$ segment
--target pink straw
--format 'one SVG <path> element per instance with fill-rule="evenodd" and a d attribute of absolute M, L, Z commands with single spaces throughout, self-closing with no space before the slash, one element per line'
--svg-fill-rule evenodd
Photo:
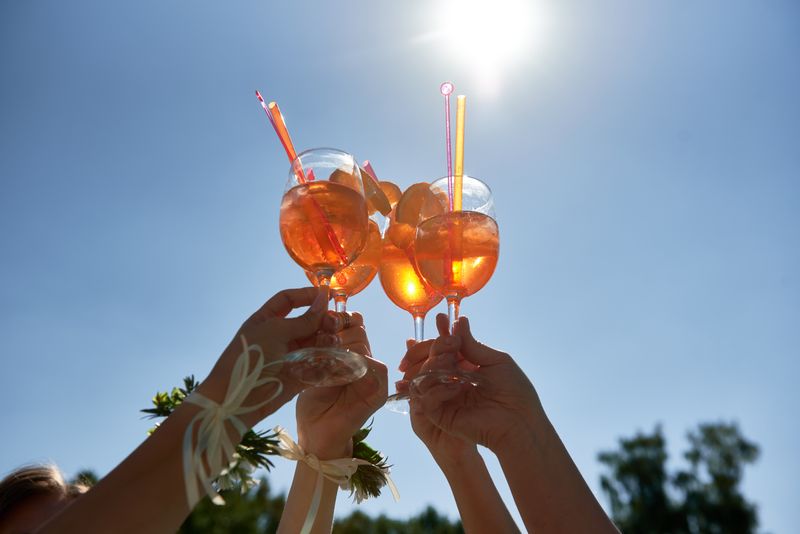
<path fill-rule="evenodd" d="M 262 96 L 258 90 L 256 90 L 255 93 L 273 128 L 277 130 L 274 120 Z"/>
<path fill-rule="evenodd" d="M 446 142 L 446 150 L 448 185 L 448 195 L 450 206 L 451 212 L 453 208 L 453 184 L 452 161 L 451 129 L 450 120 L 450 95 L 454 90 L 454 84 L 448 81 L 441 84 L 440 89 L 441 94 L 444 96 L 445 114 Z"/>
<path fill-rule="evenodd" d="M 362 166 L 375 181 L 377 181 L 377 176 L 369 160 L 365 160 L 362 165 Z"/>

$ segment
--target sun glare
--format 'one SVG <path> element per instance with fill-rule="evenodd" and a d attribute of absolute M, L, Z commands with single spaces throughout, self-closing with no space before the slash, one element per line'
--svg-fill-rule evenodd
<path fill-rule="evenodd" d="M 522 60 L 538 51 L 542 41 L 545 27 L 543 11 L 536 0 L 448 0 L 443 3 L 439 17 L 439 28 L 445 43 L 447 54 L 467 66 L 477 77 L 479 82 L 487 88 L 494 88 L 507 71 Z"/>

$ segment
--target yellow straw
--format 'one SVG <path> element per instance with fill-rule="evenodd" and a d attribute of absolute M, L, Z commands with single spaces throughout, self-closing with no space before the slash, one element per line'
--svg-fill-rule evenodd
<path fill-rule="evenodd" d="M 462 211 L 463 164 L 464 158 L 465 103 L 466 105 L 466 95 L 458 95 L 457 100 L 456 130 L 455 147 L 454 186 L 453 211 Z"/>

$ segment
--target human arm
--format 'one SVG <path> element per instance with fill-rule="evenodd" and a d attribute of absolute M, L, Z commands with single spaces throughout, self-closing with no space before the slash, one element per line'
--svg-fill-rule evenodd
<path fill-rule="evenodd" d="M 184 478 L 184 432 L 202 408 L 189 402 L 183 402 L 156 431 L 93 488 L 65 508 L 38 531 L 44 533 L 79 532 L 135 532 L 172 533 L 178 528 L 190 510 Z M 281 291 L 273 297 L 244 323 L 197 391 L 202 396 L 216 403 L 222 402 L 230 384 L 232 371 L 243 353 L 242 336 L 251 347 L 257 344 L 263 351 L 266 361 L 276 361 L 293 348 L 311 343 L 325 316 L 327 294 L 314 288 Z M 241 415 L 242 423 L 248 428 L 292 398 L 303 387 L 289 380 L 283 380 L 283 391 L 269 403 L 252 412 Z M 253 389 L 243 402 L 244 406 L 252 406 L 276 393 L 277 384 L 269 383 Z M 293 308 L 312 305 L 302 316 L 289 319 L 284 318 Z M 227 430 L 237 439 L 241 437 L 228 426 Z M 251 361 L 255 356 L 248 351 Z"/>
<path fill-rule="evenodd" d="M 420 409 L 432 423 L 449 434 L 486 446 L 497 455 L 523 520 L 529 531 L 542 532 L 617 532 L 588 487 L 546 415 L 534 387 L 509 355 L 480 344 L 473 338 L 468 320 L 463 316 L 456 324 L 453 336 L 442 336 L 433 343 L 429 356 L 421 370 L 455 368 L 462 357 L 476 367 L 471 371 L 477 378 L 478 386 L 444 386 L 435 388 L 419 398 Z"/>
<path fill-rule="evenodd" d="M 447 479 L 457 506 L 465 532 L 520 532 L 503 501 L 477 448 L 476 443 L 446 432 L 436 425 L 426 416 L 420 403 L 412 398 L 410 402 L 410 417 L 413 430 L 427 448 Z M 403 382 L 398 384 L 398 391 L 403 391 L 409 381 L 416 377 L 425 363 L 433 342 L 429 340 L 417 343 L 408 339 L 406 356 L 402 359 L 407 365 L 401 365 L 401 370 L 405 371 Z M 446 334 L 448 327 L 446 317 L 440 315 L 436 319 L 440 334 Z"/>
<path fill-rule="evenodd" d="M 368 370 L 364 377 L 352 383 L 342 386 L 308 388 L 297 398 L 297 415 L 298 443 L 306 454 L 312 454 L 321 460 L 329 460 L 352 457 L 353 452 L 352 437 L 385 401 L 387 394 L 387 370 L 384 364 L 371 358 L 369 344 L 361 315 L 355 312 L 351 317 L 351 327 L 338 333 L 338 344 L 364 356 L 368 364 Z M 318 472 L 301 460 L 297 465 L 278 529 L 278 533 L 294 533 L 300 531 L 309 514 L 318 480 Z M 332 527 L 335 501 L 338 487 L 333 481 L 323 478 L 321 494 L 312 529 L 312 533 L 329 533 Z"/>

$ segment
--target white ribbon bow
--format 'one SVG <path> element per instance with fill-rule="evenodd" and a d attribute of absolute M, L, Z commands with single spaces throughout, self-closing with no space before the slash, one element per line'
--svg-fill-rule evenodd
<path fill-rule="evenodd" d="M 290 436 L 282 427 L 278 426 L 273 429 L 279 441 L 278 451 L 281 456 L 290 460 L 304 462 L 318 473 L 313 496 L 304 524 L 301 530 L 301 534 L 308 534 L 313 526 L 319 508 L 323 486 L 323 478 L 328 479 L 338 485 L 341 489 L 352 490 L 351 478 L 360 465 L 372 465 L 370 461 L 354 458 L 344 458 L 328 460 L 321 460 L 313 454 L 307 453 Z M 395 500 L 399 501 L 399 493 L 389 474 L 388 469 L 383 469 L 386 479 Z M 356 494 L 357 501 L 361 502 L 364 498 Z"/>
<path fill-rule="evenodd" d="M 226 394 L 223 401 L 220 405 L 195 391 L 183 401 L 199 405 L 202 409 L 192 420 L 185 431 L 183 443 L 183 459 L 184 477 L 187 499 L 190 509 L 200 500 L 199 485 L 215 504 L 221 505 L 225 502 L 211 483 L 225 468 L 229 468 L 235 456 L 235 446 L 249 428 L 241 421 L 240 416 L 257 410 L 276 399 L 284 389 L 280 379 L 274 376 L 260 376 L 266 367 L 283 363 L 279 361 L 266 363 L 264 353 L 259 345 L 248 345 L 244 335 L 241 335 L 243 350 L 235 362 Z M 244 401 L 253 389 L 270 383 L 278 384 L 276 389 L 268 399 L 251 406 L 243 406 Z M 238 434 L 239 438 L 235 444 L 230 438 L 226 423 L 230 423 Z M 250 354 L 254 351 L 258 355 L 250 371 Z M 192 446 L 194 432 L 197 425 L 197 445 Z M 208 465 L 207 470 L 204 458 Z"/>

